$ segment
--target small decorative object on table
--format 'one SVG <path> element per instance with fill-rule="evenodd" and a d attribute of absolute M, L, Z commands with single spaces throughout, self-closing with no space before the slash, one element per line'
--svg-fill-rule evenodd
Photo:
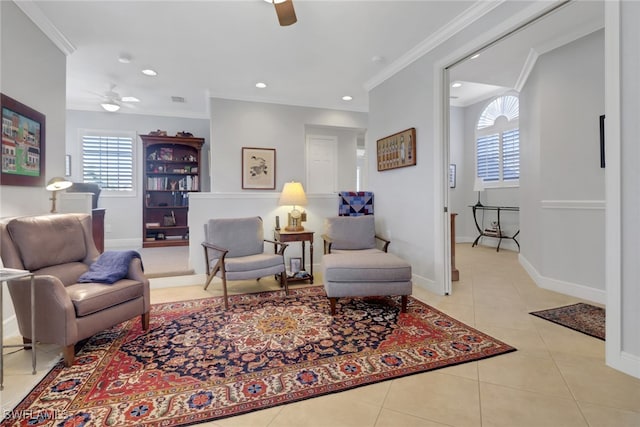
<path fill-rule="evenodd" d="M 300 272 L 302 267 L 301 268 L 301 263 L 302 259 L 298 257 L 299 258 L 290 258 L 290 272 L 294 274 Z"/>

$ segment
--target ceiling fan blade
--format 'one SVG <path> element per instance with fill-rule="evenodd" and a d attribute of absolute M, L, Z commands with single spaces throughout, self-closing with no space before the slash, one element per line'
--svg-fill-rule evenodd
<path fill-rule="evenodd" d="M 279 23 L 282 26 L 288 26 L 293 24 L 297 22 L 297 18 L 295 12 L 292 0 L 285 0 L 284 2 L 278 3 L 274 2 L 276 13 L 278 17 Z"/>

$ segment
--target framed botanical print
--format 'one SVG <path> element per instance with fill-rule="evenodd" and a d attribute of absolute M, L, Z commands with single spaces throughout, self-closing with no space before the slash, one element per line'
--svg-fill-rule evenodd
<path fill-rule="evenodd" d="M 274 190 L 276 181 L 276 149 L 264 148 L 242 147 L 242 189 Z"/>

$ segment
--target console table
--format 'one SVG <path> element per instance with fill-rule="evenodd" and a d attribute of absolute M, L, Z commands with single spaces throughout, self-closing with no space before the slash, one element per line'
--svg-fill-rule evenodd
<path fill-rule="evenodd" d="M 516 238 L 520 232 L 519 228 L 513 235 L 507 235 L 502 231 L 501 222 L 501 212 L 507 211 L 508 212 L 519 212 L 519 207 L 499 206 L 470 205 L 473 211 L 474 221 L 479 234 L 473 243 L 472 247 L 476 246 L 482 237 L 490 237 L 499 239 L 496 251 L 499 251 L 501 243 L 503 239 L 509 239 L 514 241 L 520 251 L 520 246 Z M 495 211 L 497 216 L 497 221 L 495 230 L 493 229 L 485 229 L 479 225 L 477 215 L 478 211 Z"/>

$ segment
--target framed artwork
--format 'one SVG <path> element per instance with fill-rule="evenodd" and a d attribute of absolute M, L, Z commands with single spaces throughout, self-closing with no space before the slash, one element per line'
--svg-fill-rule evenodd
<path fill-rule="evenodd" d="M 416 132 L 415 128 L 411 128 L 381 139 L 377 141 L 377 170 L 381 171 L 403 167 L 416 165 Z"/>
<path fill-rule="evenodd" d="M 276 149 L 262 148 L 242 147 L 242 189 L 274 190 L 276 179 Z"/>
<path fill-rule="evenodd" d="M 300 258 L 290 258 L 290 272 L 293 274 L 300 272 L 302 267 L 301 266 L 302 259 Z"/>
<path fill-rule="evenodd" d="M 2 141 L 1 162 L 0 185 L 31 186 L 45 186 L 45 116 L 31 108 L 1 93 L 0 100 L 2 120 Z"/>
<path fill-rule="evenodd" d="M 454 164 L 450 164 L 449 167 L 449 187 L 451 188 L 455 188 L 456 186 L 456 165 Z"/>

